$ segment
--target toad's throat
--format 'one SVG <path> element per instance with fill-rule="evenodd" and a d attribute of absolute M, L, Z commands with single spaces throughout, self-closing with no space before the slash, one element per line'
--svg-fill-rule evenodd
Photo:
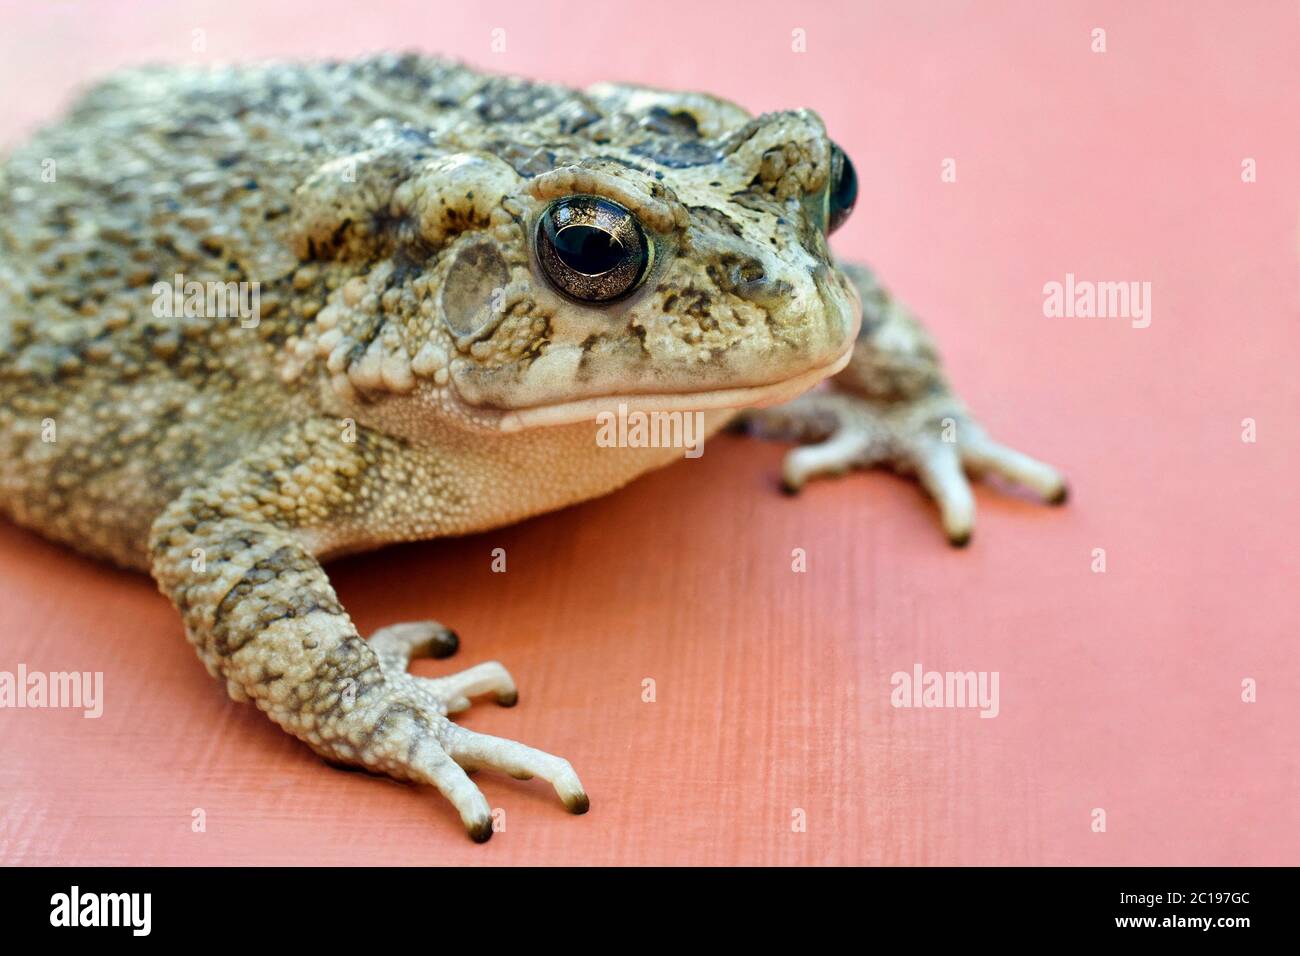
<path fill-rule="evenodd" d="M 504 432 L 515 432 L 531 428 L 555 426 L 595 420 L 602 412 L 616 412 L 621 404 L 627 410 L 647 412 L 702 411 L 714 409 L 760 407 L 787 401 L 808 390 L 827 377 L 841 370 L 848 362 L 852 354 L 851 345 L 829 363 L 815 367 L 786 380 L 761 385 L 714 389 L 697 392 L 673 393 L 637 393 L 597 396 L 551 404 L 503 411 L 497 427 Z"/>

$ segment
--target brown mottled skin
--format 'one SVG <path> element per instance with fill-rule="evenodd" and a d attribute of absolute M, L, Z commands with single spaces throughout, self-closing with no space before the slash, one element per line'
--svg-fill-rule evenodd
<path fill-rule="evenodd" d="M 212 71 L 160 67 L 120 73 L 86 93 L 63 119 L 11 153 L 0 170 L 0 507 L 16 521 L 85 552 L 149 572 L 182 613 L 188 637 L 213 675 L 329 760 L 437 786 L 477 840 L 491 835 L 489 806 L 464 771 L 484 767 L 548 779 L 571 810 L 585 811 L 588 799 L 568 762 L 520 744 L 467 731 L 447 719 L 485 692 L 513 704 L 515 683 L 496 662 L 434 680 L 407 674 L 410 656 L 451 653 L 456 637 L 436 622 L 396 625 L 362 640 L 318 563 L 324 557 L 400 541 L 483 530 L 604 493 L 680 456 L 681 449 L 599 447 L 594 416 L 619 400 L 640 411 L 703 409 L 710 434 L 745 407 L 779 405 L 744 414 L 751 430 L 821 442 L 791 452 L 783 476 L 790 490 L 817 474 L 882 463 L 917 475 L 939 502 L 949 539 L 964 544 L 974 520 L 965 470 L 996 471 L 1058 501 L 1065 486 L 1054 470 L 988 440 L 947 388 L 929 337 L 863 268 L 834 264 L 826 242 L 833 148 L 817 115 L 803 110 L 752 117 L 736 105 L 703 95 L 604 85 L 583 92 L 476 73 L 441 60 L 385 55 L 352 62 L 256 65 Z M 539 268 L 537 223 L 550 203 L 577 195 L 612 199 L 639 221 L 654 256 L 636 288 L 611 303 L 575 301 Z M 257 283 L 261 307 L 251 323 L 203 305 L 175 316 L 156 306 L 177 273 L 187 282 Z M 832 386 L 794 398 L 829 376 Z"/>

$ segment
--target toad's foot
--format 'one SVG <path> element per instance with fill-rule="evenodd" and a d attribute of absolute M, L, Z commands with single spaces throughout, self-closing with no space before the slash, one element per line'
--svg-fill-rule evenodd
<path fill-rule="evenodd" d="M 363 729 L 363 742 L 353 759 L 368 768 L 434 785 L 455 805 L 472 838 L 481 843 L 491 836 L 491 820 L 486 800 L 465 773 L 483 768 L 497 770 L 521 780 L 537 776 L 548 781 L 571 812 L 581 814 L 589 809 L 589 800 L 572 766 L 563 759 L 513 741 L 469 731 L 447 720 L 445 715 L 468 709 L 471 697 L 491 693 L 501 706 L 513 706 L 519 697 L 512 677 L 499 662 L 487 662 L 445 677 L 425 678 L 406 672 L 412 658 L 450 656 L 459 644 L 454 632 L 433 620 L 392 625 L 373 633 L 368 643 L 376 655 L 391 701 L 376 701 L 357 713 L 352 723 Z"/>
<path fill-rule="evenodd" d="M 953 546 L 968 544 L 974 527 L 975 504 L 966 473 L 978 477 L 994 474 L 1030 490 L 1050 504 L 1062 504 L 1067 498 L 1066 480 L 1054 468 L 992 440 L 951 395 L 943 391 L 911 401 L 877 402 L 841 391 L 811 392 L 781 406 L 744 412 L 738 423 L 747 431 L 762 437 L 817 442 L 789 452 L 783 466 L 783 487 L 794 494 L 813 477 L 844 474 L 848 469 L 887 466 L 902 474 L 915 475 L 939 505 L 944 531 Z"/>

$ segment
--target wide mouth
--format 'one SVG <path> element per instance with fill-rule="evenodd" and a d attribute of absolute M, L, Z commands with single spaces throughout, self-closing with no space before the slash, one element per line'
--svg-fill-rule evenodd
<path fill-rule="evenodd" d="M 794 398 L 840 370 L 848 363 L 853 351 L 853 341 L 833 360 L 788 379 L 768 384 L 682 393 L 637 393 L 596 396 L 552 404 L 514 409 L 504 412 L 497 426 L 502 432 L 515 432 L 530 428 L 547 427 L 593 421 L 603 412 L 618 414 L 621 408 L 627 412 L 679 412 L 767 406 Z"/>

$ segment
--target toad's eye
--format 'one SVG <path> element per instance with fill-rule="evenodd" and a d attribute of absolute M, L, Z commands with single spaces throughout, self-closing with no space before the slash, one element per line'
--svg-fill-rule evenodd
<path fill-rule="evenodd" d="M 557 200 L 545 210 L 538 225 L 537 250 L 540 265 L 553 285 L 571 298 L 589 302 L 608 302 L 625 295 L 634 289 L 646 275 L 652 256 L 652 246 L 633 213 L 617 203 L 597 196 L 575 195 Z"/>
<path fill-rule="evenodd" d="M 831 182 L 828 200 L 829 204 L 827 234 L 832 233 L 847 220 L 856 202 L 858 190 L 858 184 L 854 167 L 847 156 L 838 145 L 833 145 L 831 160 Z"/>

